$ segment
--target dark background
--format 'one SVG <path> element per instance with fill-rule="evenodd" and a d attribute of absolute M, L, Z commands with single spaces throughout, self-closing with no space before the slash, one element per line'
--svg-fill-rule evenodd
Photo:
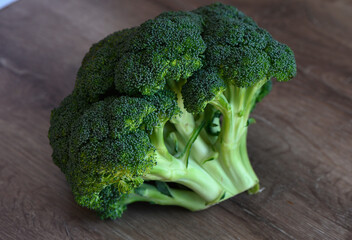
<path fill-rule="evenodd" d="M 352 87 L 352 1 L 335 0 L 279 1 L 274 0 L 250 1 L 223 1 L 237 7 L 255 20 L 261 27 L 265 28 L 277 39 L 289 45 L 296 54 L 298 74 L 292 82 L 275 84 L 273 91 L 255 110 L 253 116 L 258 122 L 250 127 L 248 142 L 249 154 L 264 190 L 259 194 L 252 196 L 241 194 L 207 210 L 193 213 L 180 208 L 138 204 L 130 205 L 122 219 L 114 221 L 102 221 L 92 212 L 76 205 L 64 176 L 51 160 L 51 150 L 47 137 L 50 112 L 73 88 L 76 74 L 82 58 L 92 44 L 112 32 L 137 25 L 167 10 L 191 10 L 212 1 L 181 0 L 173 1 L 149 0 L 140 1 L 52 0 L 27 0 L 18 2 L 0 11 L 0 239 L 352 239 Z"/>

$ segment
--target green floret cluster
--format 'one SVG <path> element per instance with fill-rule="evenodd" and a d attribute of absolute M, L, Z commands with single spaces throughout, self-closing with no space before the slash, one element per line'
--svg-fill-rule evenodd
<path fill-rule="evenodd" d="M 96 211 L 101 217 L 114 219 L 121 216 L 128 204 L 140 201 L 163 205 L 177 205 L 194 211 L 204 209 L 245 191 L 256 193 L 259 188 L 259 181 L 252 168 L 247 154 L 246 139 L 248 127 L 254 120 L 250 116 L 251 110 L 271 91 L 272 79 L 286 82 L 296 75 L 296 67 L 294 55 L 290 48 L 274 39 L 268 32 L 257 26 L 255 22 L 234 7 L 217 3 L 188 12 L 166 12 L 138 27 L 115 32 L 92 46 L 84 58 L 80 67 L 73 92 L 62 101 L 59 107 L 52 111 L 49 138 L 53 150 L 52 159 L 65 175 L 78 204 Z"/>

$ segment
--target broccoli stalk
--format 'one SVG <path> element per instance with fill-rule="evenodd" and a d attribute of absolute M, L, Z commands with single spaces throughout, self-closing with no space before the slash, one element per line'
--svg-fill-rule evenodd
<path fill-rule="evenodd" d="M 188 209 L 192 211 L 198 211 L 204 209 L 209 206 L 205 200 L 197 194 L 191 191 L 187 190 L 179 189 L 175 189 L 168 187 L 168 194 L 163 193 L 156 187 L 150 184 L 144 183 L 137 191 L 136 189 L 135 193 L 130 194 L 128 198 L 120 203 L 123 205 L 127 205 L 131 203 L 138 202 L 147 202 L 156 204 L 161 205 L 170 205 L 179 206 Z"/>
<path fill-rule="evenodd" d="M 212 202 L 217 200 L 222 195 L 224 190 L 220 184 L 214 179 L 212 175 L 203 169 L 201 165 L 190 157 L 190 153 L 193 145 L 199 134 L 201 128 L 197 129 L 191 134 L 188 142 L 185 147 L 183 152 L 178 156 L 174 156 L 169 153 L 165 145 L 163 138 L 163 126 L 155 128 L 150 137 L 153 145 L 157 147 L 156 151 L 157 161 L 157 165 L 143 178 L 146 180 L 170 182 L 177 183 L 191 189 L 200 196 L 207 202 Z"/>
<path fill-rule="evenodd" d="M 233 191 L 234 195 L 242 192 L 248 189 L 252 192 L 256 189 L 258 189 L 258 179 L 252 168 L 247 154 L 246 141 L 249 116 L 252 108 L 255 103 L 255 100 L 260 91 L 261 87 L 268 81 L 264 79 L 247 88 L 242 88 L 231 86 L 219 97 L 209 103 L 219 110 L 220 110 L 223 116 L 223 125 L 219 136 L 215 144 L 215 148 L 219 153 L 218 161 L 226 172 L 233 185 L 234 189 Z"/>
<path fill-rule="evenodd" d="M 245 191 L 256 193 L 259 189 L 259 181 L 249 161 L 246 143 L 248 127 L 253 121 L 250 117 L 251 110 L 271 91 L 271 78 L 280 82 L 289 80 L 297 74 L 294 55 L 290 48 L 272 38 L 270 34 L 256 25 L 254 21 L 233 7 L 217 3 L 188 12 L 166 12 L 138 27 L 123 30 L 112 34 L 92 46 L 84 58 L 78 72 L 74 91 L 52 112 L 49 139 L 53 150 L 52 159 L 65 175 L 78 204 L 96 211 L 104 219 L 121 217 L 128 204 L 141 201 L 164 205 L 177 205 L 193 211 L 204 209 Z"/>
<path fill-rule="evenodd" d="M 212 204 L 217 203 L 247 190 L 251 193 L 256 193 L 259 189 L 259 181 L 251 166 L 247 153 L 246 140 L 249 115 L 262 86 L 266 83 L 267 79 L 263 79 L 252 86 L 248 88 L 229 87 L 227 91 L 221 93 L 213 100 L 208 103 L 221 112 L 223 116 L 221 131 L 217 140 L 214 146 L 214 151 L 208 152 L 213 146 L 206 145 L 205 141 L 198 135 L 204 125 L 204 121 L 197 125 L 194 120 L 192 115 L 184 110 L 184 114 L 172 121 L 179 135 L 184 139 L 189 139 L 189 141 L 185 146 L 186 153 L 182 154 L 178 157 L 172 156 L 165 145 L 164 138 L 164 125 L 155 127 L 153 132 L 150 137 L 153 145 L 156 146 L 158 165 L 153 168 L 144 178 L 146 180 L 178 183 L 187 187 L 200 196 L 203 201 L 194 201 L 190 207 L 188 201 L 183 201 L 184 194 L 173 194 L 177 189 L 170 189 L 171 196 L 166 196 L 162 194 L 154 187 L 148 186 L 147 191 L 139 192 L 134 198 L 144 201 L 154 202 L 163 205 L 178 205 L 193 210 L 198 210 L 206 208 Z M 211 155 L 216 156 L 210 161 L 204 161 L 204 153 L 208 154 L 205 158 L 211 158 Z M 178 98 L 178 106 L 183 106 L 182 99 Z M 190 157 L 191 150 L 197 153 Z M 191 127 L 183 125 L 192 123 Z M 193 130 L 190 134 L 188 128 Z"/>

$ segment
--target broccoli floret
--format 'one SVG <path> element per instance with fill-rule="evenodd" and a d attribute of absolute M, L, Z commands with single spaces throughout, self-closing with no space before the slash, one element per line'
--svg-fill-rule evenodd
<path fill-rule="evenodd" d="M 141 201 L 164 205 L 177 205 L 194 211 L 204 209 L 245 191 L 256 193 L 259 188 L 259 181 L 251 166 L 247 153 L 246 140 L 248 126 L 255 120 L 250 117 L 251 110 L 271 91 L 273 78 L 279 81 L 288 81 L 296 75 L 295 59 L 291 49 L 275 40 L 268 32 L 257 26 L 255 22 L 234 7 L 217 3 L 188 12 L 167 12 L 137 27 L 113 33 L 91 47 L 84 59 L 78 72 L 74 92 L 64 99 L 58 108 L 52 111 L 49 138 L 53 150 L 52 159 L 65 175 L 78 204 L 96 211 L 104 219 L 121 217 L 128 204 Z"/>
<path fill-rule="evenodd" d="M 90 51 L 86 55 L 78 72 L 74 91 L 74 95 L 77 95 L 87 101 L 92 102 L 99 100 L 99 96 L 104 95 L 106 92 L 114 87 L 115 66 L 125 53 L 125 46 L 136 30 L 137 29 L 126 29 L 121 31 L 113 33 L 91 47 Z"/>
<path fill-rule="evenodd" d="M 121 59 L 116 63 L 115 72 L 115 85 L 117 90 L 124 94 L 133 95 L 139 93 L 146 95 L 151 95 L 164 88 L 166 80 L 179 81 L 181 78 L 186 79 L 202 66 L 202 56 L 206 47 L 201 35 L 202 29 L 202 17 L 191 12 L 170 12 L 162 14 L 156 18 L 143 23 L 138 29 L 135 34 L 124 47 L 125 52 Z"/>

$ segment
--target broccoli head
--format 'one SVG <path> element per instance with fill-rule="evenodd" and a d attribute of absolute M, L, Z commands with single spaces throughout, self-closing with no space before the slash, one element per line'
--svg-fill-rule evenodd
<path fill-rule="evenodd" d="M 96 211 L 101 217 L 114 219 L 121 216 L 128 204 L 139 201 L 184 207 L 193 211 L 204 209 L 244 191 L 255 193 L 259 188 L 259 181 L 252 168 L 247 154 L 246 139 L 248 127 L 254 120 L 249 117 L 252 110 L 272 89 L 272 78 L 280 82 L 289 80 L 296 75 L 295 56 L 290 48 L 274 39 L 268 32 L 261 28 L 251 19 L 234 7 L 217 3 L 188 12 L 166 12 L 138 27 L 115 32 L 92 46 L 84 58 L 80 67 L 73 92 L 63 100 L 59 107 L 52 111 L 49 138 L 53 150 L 52 159 L 65 175 L 78 204 Z"/>

